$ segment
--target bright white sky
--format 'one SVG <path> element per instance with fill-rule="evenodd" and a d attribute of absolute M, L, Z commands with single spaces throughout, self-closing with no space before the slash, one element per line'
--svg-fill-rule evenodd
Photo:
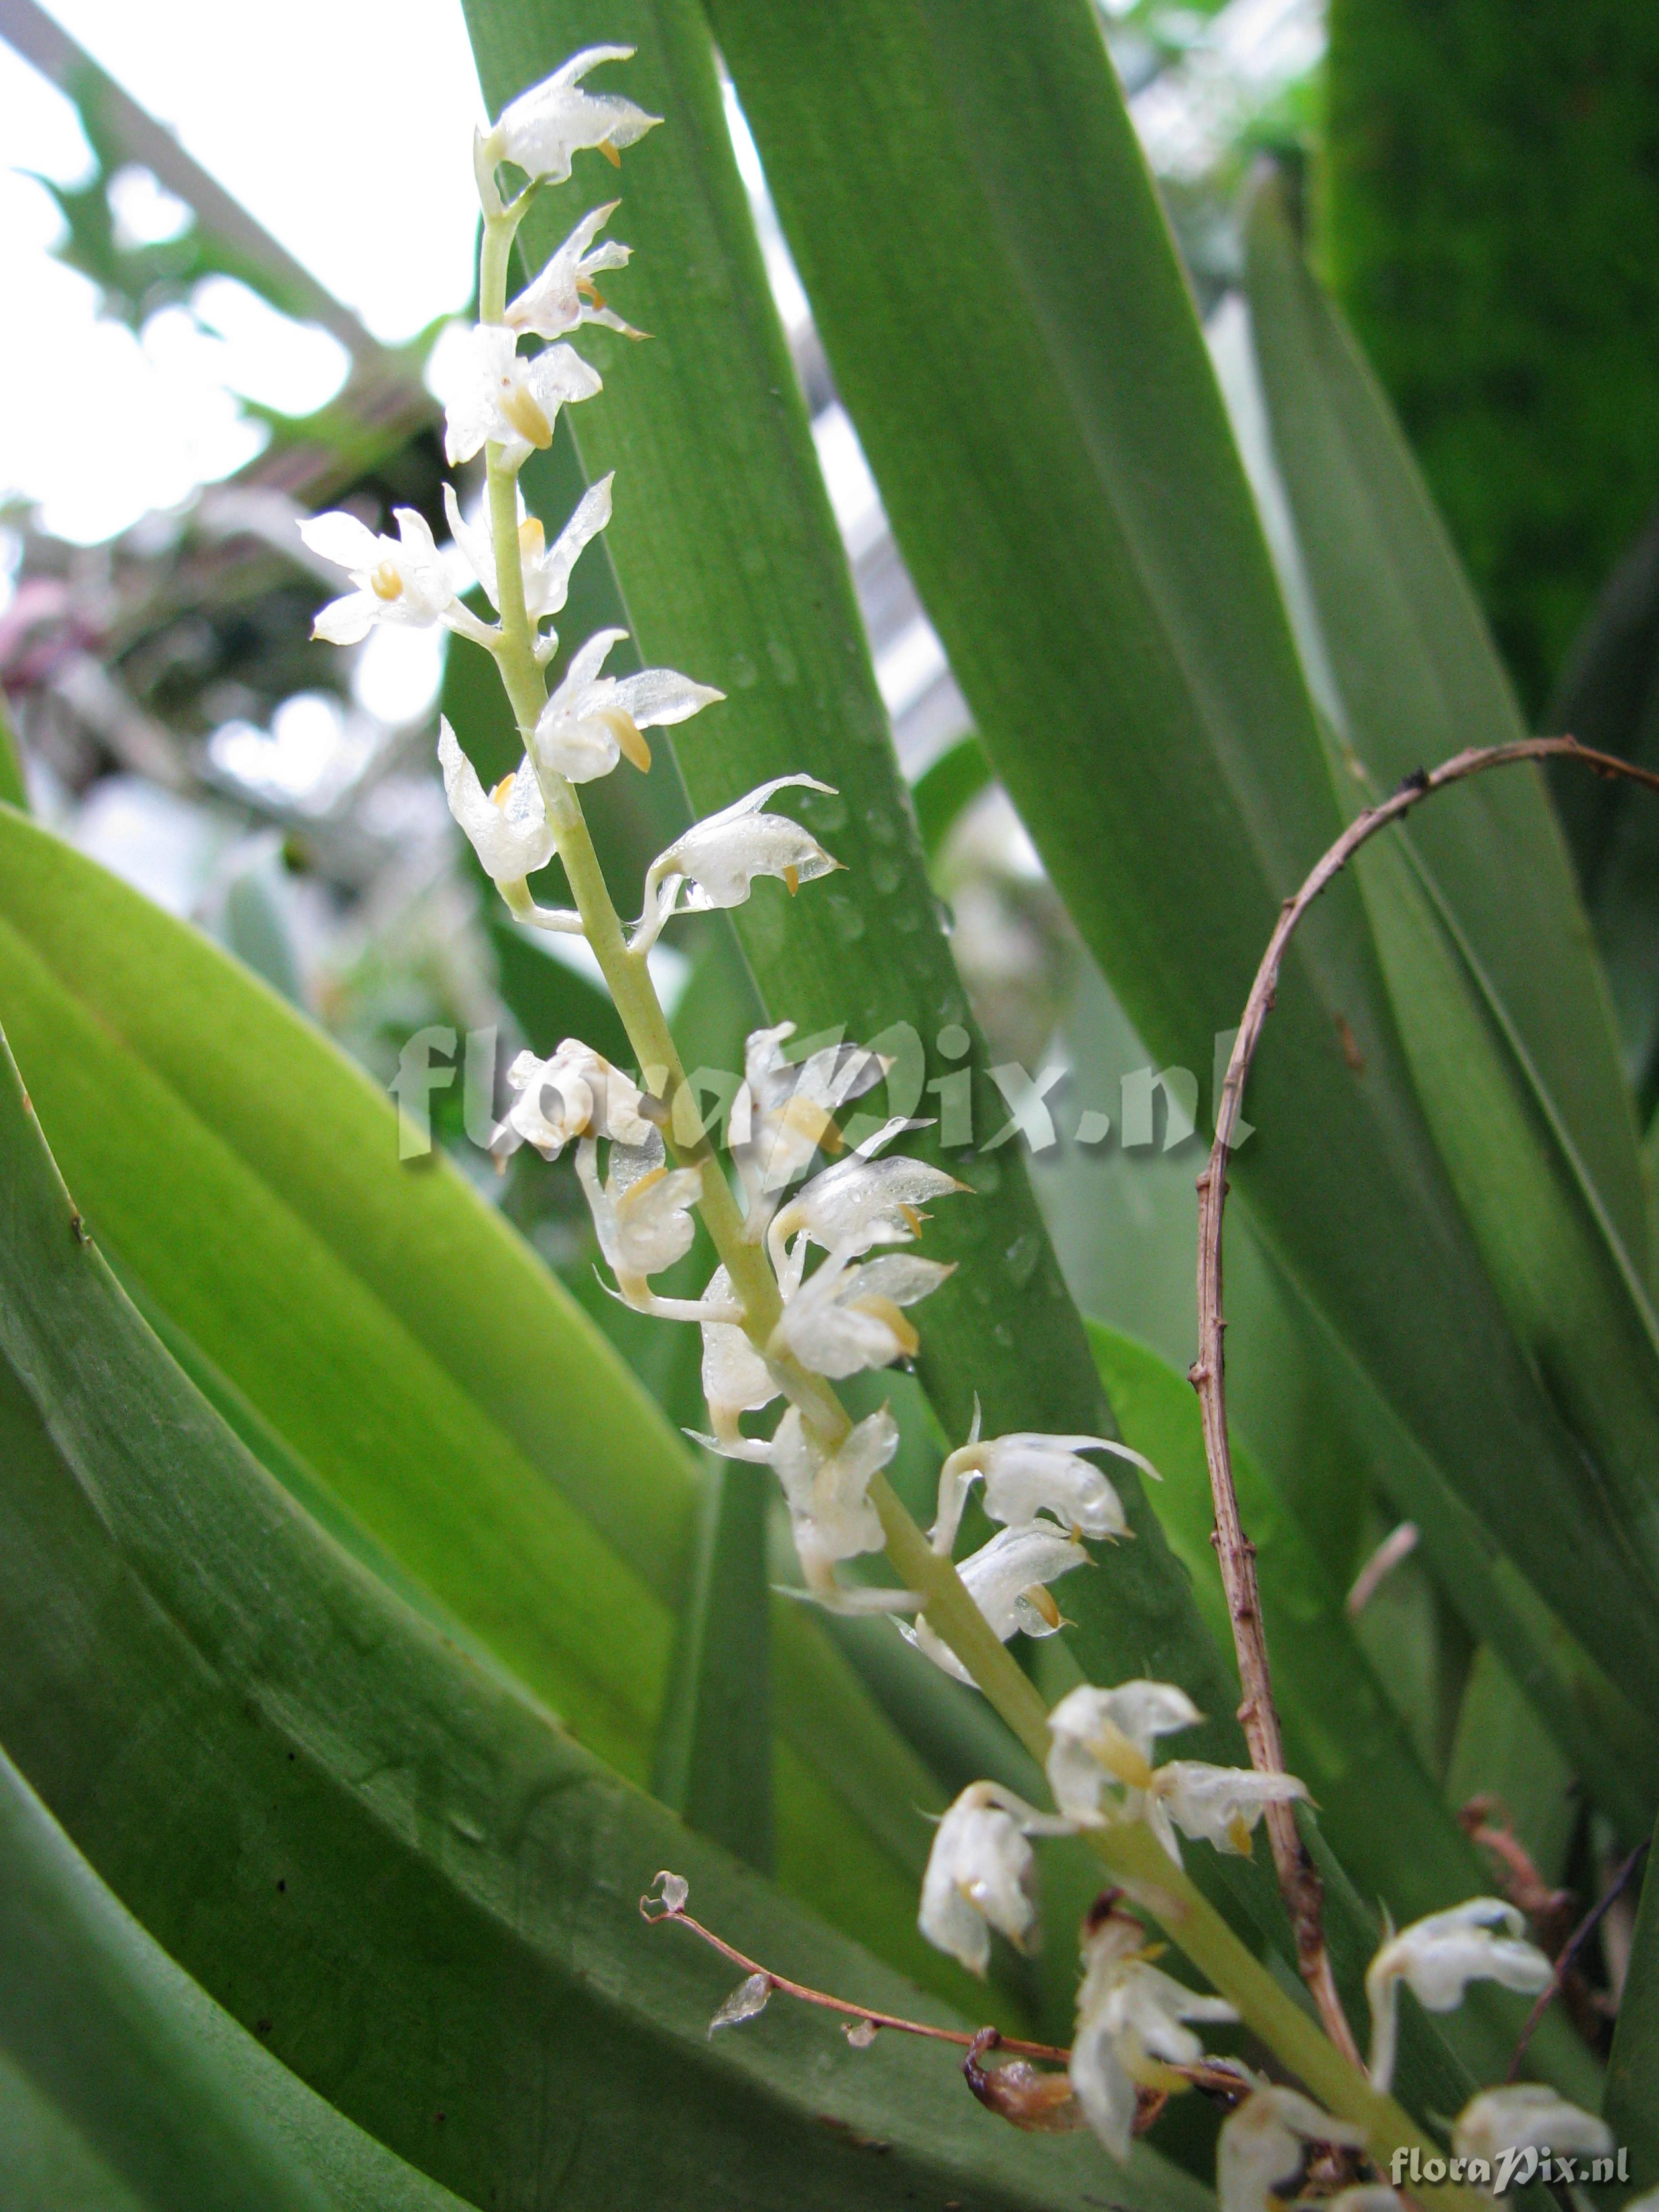
<path fill-rule="evenodd" d="M 472 130 L 484 112 L 458 0 L 287 0 L 278 10 L 191 0 L 51 0 L 62 25 L 283 244 L 384 340 L 396 343 L 467 300 L 477 211 L 469 163 Z M 40 501 L 44 526 L 70 538 L 94 543 L 240 465 L 254 447 L 225 386 L 294 410 L 321 404 L 343 374 L 341 349 L 322 332 L 295 332 L 236 286 L 216 285 L 210 305 L 221 338 L 204 338 L 183 313 L 154 317 L 142 340 L 97 319 L 94 288 L 50 258 L 60 223 L 48 194 L 19 170 L 36 170 L 66 184 L 84 179 L 91 161 L 71 104 L 0 42 L 0 288 L 9 329 L 0 353 L 0 493 Z"/>

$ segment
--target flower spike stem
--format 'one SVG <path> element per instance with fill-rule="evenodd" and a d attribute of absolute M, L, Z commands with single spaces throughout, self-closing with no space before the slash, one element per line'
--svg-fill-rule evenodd
<path fill-rule="evenodd" d="M 1364 2125 L 1374 2154 L 1385 2158 L 1398 2143 L 1434 2148 L 1398 2104 L 1374 2089 L 1364 2074 L 1255 1958 L 1140 1822 L 1092 1830 L 1090 1838 L 1107 1867 L 1278 2057 L 1334 2112 Z M 883 1474 L 876 1474 L 867 1491 L 886 1537 L 886 1554 L 903 1588 L 920 1594 L 927 1622 L 962 1662 L 984 1695 L 1041 1765 L 1050 1749 L 1047 1709 L 1039 1693 L 974 1602 L 951 1559 L 937 1555 Z M 573 785 L 538 764 L 537 772 L 572 896 L 640 1065 L 671 1103 L 685 1076 L 643 955 L 630 951 Z M 485 448 L 502 629 L 495 656 L 526 744 L 545 695 L 544 677 L 534 659 L 522 586 L 514 481 L 496 446 Z M 782 1308 L 780 1291 L 763 1245 L 751 1242 L 717 1158 L 705 1138 L 691 1147 L 678 1145 L 668 1130 L 669 1150 L 702 1174 L 699 1208 L 744 1312 L 744 1328 L 758 1348 L 766 1345 Z M 790 1360 L 773 1360 L 791 1398 L 829 1447 L 839 1443 L 852 1425 L 832 1386 Z M 482 301 L 485 317 L 501 315 L 506 252 Z M 1475 2205 L 1467 2191 L 1446 2187 L 1421 2192 L 1427 2198 Z"/>
<path fill-rule="evenodd" d="M 826 1455 L 836 1451 L 854 1425 L 831 1382 L 772 1346 L 784 1299 L 763 1240 L 752 1237 L 709 1140 L 677 1141 L 671 1111 L 685 1076 L 641 945 L 632 949 L 604 878 L 574 784 L 538 754 L 535 734 L 548 695 L 524 583 L 514 447 L 486 442 L 487 505 L 500 626 L 478 641 L 493 653 L 540 788 L 548 827 L 582 927 L 615 1001 L 672 1158 L 698 1172 L 698 1206 L 729 1279 L 744 1332 Z M 1274 1847 L 1304 1966 L 1325 2014 L 1325 2029 L 1237 1936 L 1138 1817 L 1085 1830 L 1111 1878 L 1151 1915 L 1277 2058 L 1331 2112 L 1363 2128 L 1372 2157 L 1385 2164 L 1396 2146 L 1434 2149 L 1405 2112 L 1370 2082 L 1358 2062 L 1324 1961 L 1318 1894 L 1287 1808 L 1267 1812 Z M 1227 1076 L 1201 1216 L 1200 1385 L 1221 1539 L 1220 1552 L 1247 1694 L 1243 1716 L 1256 1768 L 1283 1770 L 1248 1545 L 1240 1528 L 1226 1453 L 1220 1346 L 1220 1225 L 1225 1156 L 1284 944 L 1301 912 L 1364 839 L 1434 788 L 1505 761 L 1572 751 L 1604 770 L 1659 785 L 1659 778 L 1577 748 L 1571 739 L 1540 739 L 1460 757 L 1407 786 L 1349 829 L 1285 910 L 1262 964 Z M 1048 1709 L 969 1593 L 951 1560 L 937 1553 L 879 1472 L 867 1487 L 899 1584 L 920 1598 L 922 1615 L 1040 1765 L 1050 1752 Z M 490 179 L 480 270 L 480 322 L 504 327 L 511 246 L 530 193 L 503 207 Z M 738 1965 L 793 1995 L 888 2027 L 939 2036 L 943 2032 L 871 2014 L 771 1975 L 688 1919 L 688 1924 Z M 1422 2199 L 1474 2209 L 1477 2199 L 1459 2186 L 1422 2189 Z M 1044 2047 L 1010 2045 L 1010 2050 L 1042 2058 L 1064 2057 Z"/>
<path fill-rule="evenodd" d="M 1232 1473 L 1225 1407 L 1222 1250 L 1227 1159 L 1242 1109 L 1243 1089 L 1273 1000 L 1285 949 L 1304 915 L 1329 882 L 1371 836 L 1433 793 L 1492 769 L 1552 757 L 1575 757 L 1604 776 L 1626 778 L 1659 791 L 1659 775 L 1562 737 L 1532 738 L 1493 747 L 1468 749 L 1430 770 L 1410 775 L 1384 800 L 1359 814 L 1322 857 L 1295 895 L 1285 902 L 1249 994 L 1218 1103 L 1214 1144 L 1198 1183 L 1200 1210 L 1197 1278 L 1199 1352 L 1189 1376 L 1200 1397 L 1215 1516 L 1215 1540 L 1231 1619 L 1243 1696 L 1239 1711 L 1254 1766 L 1264 1772 L 1285 1772 L 1282 1739 L 1273 1697 L 1255 1566 L 1255 1552 L 1242 1527 Z M 1296 1821 L 1292 1806 L 1269 1805 L 1265 1816 L 1279 1881 L 1295 1934 L 1299 1965 L 1333 2043 L 1357 2065 L 1358 2051 L 1336 1991 L 1322 1931 L 1322 1887 Z"/>

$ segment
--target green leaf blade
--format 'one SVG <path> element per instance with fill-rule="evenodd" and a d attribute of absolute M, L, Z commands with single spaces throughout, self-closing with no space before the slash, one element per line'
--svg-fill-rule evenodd
<path fill-rule="evenodd" d="M 1091 11 L 1071 0 L 956 10 L 924 0 L 791 9 L 717 0 L 712 10 L 830 356 L 907 559 L 989 750 L 1079 928 L 1146 1042 L 1166 1062 L 1207 1069 L 1217 1035 L 1233 1028 L 1279 905 L 1337 834 L 1341 819 L 1281 605 L 1186 291 Z M 1579 1636 L 1639 1701 L 1659 1678 L 1659 1638 L 1633 1647 L 1625 1628 L 1654 1615 L 1648 1579 L 1534 1374 L 1488 1279 L 1425 1126 L 1355 889 L 1339 882 L 1292 945 L 1246 1109 L 1259 1130 L 1232 1165 L 1266 1239 L 1378 1381 L 1423 1447 L 1560 1603 Z M 1606 1593 L 1622 1592 L 1616 1633 Z"/>
<path fill-rule="evenodd" d="M 0 1398 L 7 1433 L 0 1550 L 0 1737 L 80 1849 L 149 1932 L 305 2081 L 398 2154 L 476 2204 L 543 2202 L 550 2179 L 577 2204 L 653 2194 L 690 2206 L 902 2204 L 919 2188 L 1011 2207 L 1067 2202 L 1097 2163 L 1086 2143 L 1031 2146 L 974 2107 L 936 2051 L 898 2040 L 873 2069 L 813 2014 L 775 2008 L 758 2027 L 711 2045 L 704 2028 L 730 1973 L 688 1936 L 642 1924 L 634 1901 L 664 1864 L 684 1871 L 711 1922 L 779 1966 L 886 2008 L 939 2008 L 853 1947 L 817 1928 L 560 1735 L 533 1704 L 476 1669 L 334 1547 L 260 1470 L 167 1360 L 84 1240 L 8 1062 L 0 1071 Z M 1203 2197 L 1144 2150 L 1119 2185 L 1144 2212 L 1173 2212 Z"/>

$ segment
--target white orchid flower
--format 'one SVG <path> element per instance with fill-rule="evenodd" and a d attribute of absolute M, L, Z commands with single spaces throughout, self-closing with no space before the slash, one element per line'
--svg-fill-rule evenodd
<path fill-rule="evenodd" d="M 750 1033 L 745 1042 L 744 1079 L 734 1098 L 728 1119 L 728 1140 L 744 1185 L 753 1223 L 761 1223 L 777 1194 L 803 1174 L 817 1152 L 839 1152 L 843 1144 L 834 1117 L 842 1106 L 880 1083 L 892 1064 L 887 1058 L 856 1045 L 838 1043 L 823 1048 L 797 1064 L 784 1058 L 783 1045 L 796 1031 L 793 1023 Z"/>
<path fill-rule="evenodd" d="M 526 605 L 532 627 L 564 609 L 572 569 L 581 553 L 611 520 L 613 476 L 608 474 L 588 489 L 550 549 L 546 546 L 541 521 L 525 514 L 522 495 L 519 495 L 520 567 Z M 493 537 L 487 526 L 475 527 L 466 522 L 452 485 L 444 487 L 445 507 L 453 537 L 494 606 L 500 604 Z M 556 640 L 539 640 L 538 649 L 552 647 Z"/>
<path fill-rule="evenodd" d="M 914 1356 L 920 1345 L 917 1333 L 901 1310 L 928 1296 L 952 1273 L 952 1267 L 907 1255 L 888 1255 L 860 1266 L 832 1253 L 817 1272 L 787 1300 L 768 1348 L 772 1358 L 791 1355 L 812 1371 L 835 1380 Z"/>
<path fill-rule="evenodd" d="M 645 1097 L 631 1080 L 579 1039 L 565 1039 L 550 1058 L 543 1060 L 529 1051 L 520 1053 L 507 1069 L 507 1083 L 519 1095 L 491 1143 L 498 1157 L 527 1140 L 549 1160 L 556 1159 L 565 1146 L 581 1136 L 605 1137 L 625 1146 L 644 1146 L 653 1134 L 653 1124 L 641 1113 Z"/>
<path fill-rule="evenodd" d="M 1085 1971 L 1078 1996 L 1077 2021 L 1068 2071 L 1073 2091 L 1092 2130 L 1115 2158 L 1127 2161 L 1131 2147 L 1138 2086 L 1170 2087 L 1160 2067 L 1191 2066 L 1203 2056 L 1202 2044 L 1186 2022 L 1232 2022 L 1237 2013 L 1224 1999 L 1194 1991 L 1151 1964 L 1141 1954 L 1146 1931 L 1127 1916 L 1108 1912 L 1086 1936 L 1081 1954 Z"/>
<path fill-rule="evenodd" d="M 1217 2150 L 1216 2189 L 1221 2212 L 1278 2212 L 1279 2193 L 1297 2173 L 1308 2143 L 1326 2143 L 1354 2148 L 1364 2148 L 1364 2130 L 1328 2113 L 1305 2096 L 1285 2087 L 1261 2082 L 1222 2124 Z"/>
<path fill-rule="evenodd" d="M 309 550 L 349 572 L 354 590 L 323 607 L 313 618 L 313 637 L 340 646 L 358 642 L 377 624 L 426 628 L 440 622 L 483 636 L 484 628 L 458 602 L 428 525 L 415 509 L 396 508 L 398 538 L 376 534 L 354 515 L 337 511 L 301 520 L 297 528 Z"/>
<path fill-rule="evenodd" d="M 1065 1623 L 1047 1585 L 1073 1569 L 1090 1563 L 1085 1549 L 1044 1522 L 1004 1529 L 960 1565 L 957 1571 L 967 1590 L 1000 1640 L 1006 1643 L 1017 1631 L 1038 1638 L 1055 1633 Z M 971 1686 L 972 1676 L 924 1617 L 911 1626 L 900 1623 L 901 1632 L 945 1672 Z"/>
<path fill-rule="evenodd" d="M 1270 1805 L 1307 1800 L 1306 1784 L 1287 1774 L 1232 1768 L 1198 1761 L 1174 1760 L 1158 1767 L 1139 1803 L 1132 1801 L 1125 1809 L 1141 1814 L 1176 1865 L 1182 1864 L 1176 1829 L 1193 1839 L 1206 1841 L 1225 1855 L 1250 1856 L 1253 1831 Z"/>
<path fill-rule="evenodd" d="M 647 728 L 680 723 L 726 695 L 667 669 L 647 669 L 621 679 L 600 673 L 610 651 L 629 634 L 618 629 L 598 632 L 574 654 L 565 677 L 542 709 L 531 742 L 534 756 L 544 770 L 559 774 L 573 783 L 586 782 L 611 773 L 623 754 L 641 771 L 650 767 L 650 751 L 641 732 Z"/>
<path fill-rule="evenodd" d="M 878 1244 L 907 1243 L 920 1236 L 929 1200 L 969 1191 L 969 1187 L 938 1168 L 902 1154 L 878 1159 L 871 1156 L 877 1142 L 909 1125 L 898 1120 L 860 1146 L 855 1153 L 821 1171 L 774 1218 L 768 1231 L 769 1246 L 777 1272 L 787 1291 L 798 1287 L 809 1242 L 846 1257 L 858 1258 Z M 787 1249 L 791 1238 L 797 1240 L 793 1255 Z"/>
<path fill-rule="evenodd" d="M 1009 1789 L 982 1780 L 971 1784 L 958 1796 L 939 1822 L 924 1877 L 918 1924 L 927 1941 L 982 1978 L 990 1960 L 989 1929 L 995 1928 L 1022 1950 L 1033 1948 L 1037 1921 L 1034 1856 L 1027 1838 L 1030 1835 L 1069 1832 L 1069 1824 L 1040 1814 Z"/>
<path fill-rule="evenodd" d="M 1516 2084 L 1481 2092 L 1467 2105 L 1453 2124 L 1452 2148 L 1456 2156 L 1484 2160 L 1496 2169 L 1505 2156 L 1529 2150 L 1605 2156 L 1614 2148 L 1612 2130 L 1603 2120 L 1561 2098 L 1555 2090 L 1543 2084 Z M 1493 2193 L 1501 2193 L 1502 2183 L 1498 2183 Z"/>
<path fill-rule="evenodd" d="M 1375 1955 L 1367 1972 L 1365 1986 L 1373 2025 L 1369 2071 L 1375 2086 L 1385 2090 L 1391 2085 L 1397 2045 L 1398 1987 L 1403 1980 L 1427 2010 L 1443 2013 L 1457 2008 L 1471 1979 L 1491 1979 L 1521 1992 L 1535 1994 L 1548 1985 L 1553 1972 L 1548 1959 L 1522 1936 L 1525 1922 L 1518 1909 L 1503 1900 L 1485 1896 L 1425 1917 L 1389 1936 Z"/>
<path fill-rule="evenodd" d="M 630 46 L 601 46 L 581 50 L 551 75 L 511 101 L 477 147 L 477 165 L 482 170 L 508 161 L 534 179 L 558 184 L 569 178 L 574 153 L 596 149 L 619 167 L 619 151 L 635 143 L 660 121 L 622 96 L 581 91 L 580 81 L 601 63 L 629 59 L 635 50 Z"/>
<path fill-rule="evenodd" d="M 803 774 L 773 779 L 725 809 L 693 824 L 652 863 L 646 878 L 642 916 L 634 943 L 636 951 L 653 942 L 665 921 L 677 912 L 699 912 L 732 908 L 747 902 L 757 875 L 779 878 L 793 896 L 802 883 L 813 881 L 842 866 L 805 830 L 787 817 L 763 811 L 766 801 L 781 788 L 803 787 L 833 795 L 834 788 Z"/>
<path fill-rule="evenodd" d="M 988 1518 L 1006 1523 L 1030 1522 L 1045 1513 L 1089 1538 L 1120 1537 L 1130 1534 L 1121 1498 L 1106 1475 L 1079 1455 L 1099 1450 L 1126 1460 L 1157 1479 L 1157 1471 L 1146 1458 L 1116 1440 L 1090 1436 L 1017 1432 L 987 1440 L 980 1437 L 980 1412 L 977 1401 L 968 1442 L 947 1456 L 939 1477 L 937 1515 L 930 1541 L 939 1556 L 950 1555 L 973 1480 L 983 1479 L 983 1506 Z"/>
<path fill-rule="evenodd" d="M 1081 1685 L 1066 1694 L 1048 1716 L 1052 1742 L 1045 1771 L 1060 1811 L 1083 1825 L 1097 1825 L 1129 1809 L 1105 1794 L 1115 1787 L 1144 1790 L 1152 1781 L 1152 1752 L 1157 1738 L 1194 1725 L 1203 1717 L 1186 1693 L 1175 1685 L 1137 1679 L 1108 1690 Z"/>
<path fill-rule="evenodd" d="M 690 1211 L 701 1189 L 701 1175 L 696 1168 L 668 1169 L 661 1133 L 653 1128 L 643 1146 L 612 1145 L 604 1183 L 599 1177 L 596 1140 L 585 1136 L 578 1147 L 577 1172 L 587 1197 L 601 1250 L 615 1273 L 623 1300 L 636 1310 L 649 1312 L 656 1309 L 647 1278 L 672 1266 L 690 1250 L 696 1233 Z"/>
<path fill-rule="evenodd" d="M 836 1561 L 884 1549 L 885 1539 L 878 1514 L 866 1492 L 873 1475 L 890 1462 L 899 1441 L 898 1427 L 886 1407 L 853 1426 L 833 1451 L 826 1448 L 793 1406 L 787 1410 L 772 1438 L 747 1438 L 736 1430 L 736 1411 L 728 1400 L 726 1433 L 705 1434 L 688 1430 L 694 1441 L 722 1456 L 772 1467 L 779 1478 L 790 1513 L 792 1534 L 807 1585 L 807 1595 L 830 1610 L 847 1613 L 913 1612 L 921 1601 L 912 1593 L 885 1587 L 842 1588 L 834 1578 Z M 757 1407 L 779 1394 L 775 1385 L 762 1386 L 755 1375 L 750 1393 Z M 705 1321 L 705 1376 L 708 1372 L 708 1322 Z M 722 1269 L 709 1286 L 711 1295 L 725 1275 Z M 723 1379 L 741 1383 L 745 1377 L 728 1372 Z"/>
<path fill-rule="evenodd" d="M 900 1439 L 897 1425 L 887 1407 L 854 1425 L 834 1452 L 824 1451 L 793 1406 L 787 1410 L 771 1444 L 769 1460 L 781 1481 L 789 1510 L 793 1543 L 811 1595 L 834 1611 L 884 1611 L 915 1606 L 908 1594 L 882 1589 L 842 1590 L 832 1571 L 836 1561 L 884 1550 L 886 1539 L 878 1516 L 866 1493 L 872 1478 L 892 1460 Z"/>
<path fill-rule="evenodd" d="M 745 1411 L 759 1411 L 781 1395 L 780 1385 L 740 1325 L 726 1320 L 706 1319 L 702 1322 L 702 1385 L 714 1434 L 709 1443 L 725 1455 L 770 1462 L 770 1442 L 744 1437 L 740 1430 L 739 1417 Z M 703 1302 L 711 1310 L 737 1304 L 727 1271 L 722 1264 L 709 1280 Z"/>
<path fill-rule="evenodd" d="M 528 759 L 487 794 L 447 718 L 441 717 L 438 753 L 449 811 L 471 842 L 481 863 L 516 917 L 538 927 L 567 934 L 584 934 L 580 916 L 572 910 L 539 908 L 531 897 L 526 878 L 547 865 L 556 848 L 538 781 Z"/>
<path fill-rule="evenodd" d="M 635 340 L 644 337 L 605 304 L 592 280 L 599 272 L 624 267 L 630 259 L 632 248 L 612 240 L 595 246 L 592 241 L 621 203 L 615 201 L 588 212 L 552 256 L 538 276 L 506 309 L 506 324 L 516 331 L 554 341 L 586 323 L 600 324 Z"/>
<path fill-rule="evenodd" d="M 1107 1820 L 1144 1818 L 1177 1866 L 1182 1859 L 1176 1829 L 1224 1852 L 1249 1855 L 1252 1832 L 1269 1804 L 1306 1799 L 1307 1789 L 1297 1778 L 1179 1759 L 1154 1769 L 1151 1759 L 1156 1737 L 1190 1727 L 1202 1717 L 1183 1692 L 1171 1685 L 1139 1680 L 1107 1691 L 1083 1685 L 1067 1694 L 1048 1717 L 1053 1743 L 1046 1766 L 1049 1785 L 1062 1812 L 1081 1825 L 1098 1825 Z"/>
<path fill-rule="evenodd" d="M 559 408 L 592 397 L 603 387 L 600 376 L 567 344 L 550 345 L 531 360 L 517 356 L 515 332 L 501 325 L 479 325 L 470 333 L 465 372 L 447 404 L 446 455 L 452 466 L 471 459 L 488 442 L 500 446 L 506 467 L 517 470 L 532 450 L 550 447 Z"/>

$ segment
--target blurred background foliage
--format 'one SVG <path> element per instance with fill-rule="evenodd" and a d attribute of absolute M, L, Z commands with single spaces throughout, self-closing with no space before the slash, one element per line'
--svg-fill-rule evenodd
<path fill-rule="evenodd" d="M 1649 524 L 1659 483 L 1659 18 L 1638 0 L 1332 0 L 1317 228 L 1324 270 L 1395 405 L 1487 614 L 1530 720 L 1540 720 L 1563 684 L 1576 637 L 1614 568 Z"/>

